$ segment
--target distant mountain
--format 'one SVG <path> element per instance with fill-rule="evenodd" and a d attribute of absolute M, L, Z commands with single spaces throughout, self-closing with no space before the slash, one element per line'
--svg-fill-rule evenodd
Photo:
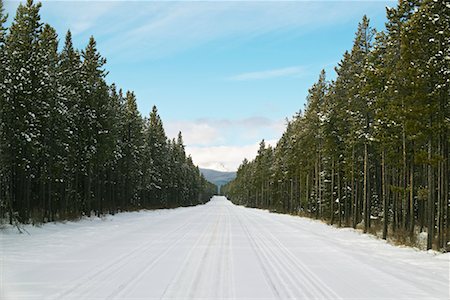
<path fill-rule="evenodd" d="M 210 163 L 206 163 L 203 167 L 205 169 L 213 170 L 223 172 L 230 172 L 230 170 L 226 168 L 224 164 L 221 162 L 208 162 Z"/>
<path fill-rule="evenodd" d="M 235 178 L 236 178 L 236 172 L 232 172 L 226 171 L 227 172 L 201 168 L 200 169 L 201 172 L 207 180 L 219 186 L 223 185 L 231 181 Z"/>

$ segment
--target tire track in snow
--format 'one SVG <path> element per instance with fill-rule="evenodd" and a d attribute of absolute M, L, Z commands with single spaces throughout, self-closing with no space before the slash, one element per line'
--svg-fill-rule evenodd
<path fill-rule="evenodd" d="M 388 246 L 378 247 L 376 241 L 360 238 L 356 234 L 330 230 L 325 226 L 311 225 L 288 216 L 273 214 L 264 211 L 235 206 L 223 199 L 213 199 L 209 204 L 195 208 L 183 209 L 186 213 L 168 214 L 165 221 L 151 213 L 147 215 L 151 219 L 141 218 L 125 218 L 126 223 L 120 221 L 120 228 L 102 226 L 96 227 L 83 224 L 72 239 L 64 239 L 60 241 L 64 247 L 73 246 L 70 251 L 56 251 L 56 257 L 51 257 L 55 235 L 49 235 L 50 243 L 44 235 L 13 240 L 16 248 L 13 253 L 7 253 L 6 262 L 10 268 L 6 278 L 7 299 L 102 299 L 106 297 L 128 299 L 192 298 L 199 299 L 273 299 L 277 298 L 316 299 L 363 299 L 448 299 L 448 256 L 441 256 L 435 259 L 426 254 Z M 33 254 L 34 259 L 23 263 L 14 259 L 29 253 Z M 38 254 L 31 251 L 35 245 L 40 247 Z M 86 240 L 86 231 L 96 238 Z M 172 245 L 172 251 L 163 252 Z M 49 254 L 40 257 L 41 251 Z M 113 238 L 104 235 L 110 233 Z M 156 264 L 150 265 L 159 258 Z"/>
<path fill-rule="evenodd" d="M 220 236 L 219 243 L 212 247 L 215 259 L 210 259 L 210 261 L 205 261 L 205 265 L 209 266 L 207 273 L 200 282 L 204 284 L 207 283 L 208 278 L 215 278 L 216 287 L 212 289 L 215 292 L 210 295 L 203 295 L 206 297 L 211 296 L 215 299 L 232 298 L 234 287 L 234 283 L 232 277 L 232 254 L 230 246 L 231 238 L 231 225 L 230 216 L 227 204 L 221 207 L 221 215 L 222 221 L 216 233 Z"/>
<path fill-rule="evenodd" d="M 281 298 L 280 292 L 277 288 L 277 285 L 270 274 L 268 268 L 267 270 L 266 263 L 270 266 L 270 261 L 269 261 L 259 253 L 260 248 L 251 234 L 246 224 L 242 221 L 242 217 L 237 214 L 236 213 L 236 217 L 243 231 L 246 235 L 249 242 L 262 270 L 267 284 L 272 292 L 273 296 L 277 298 Z"/>
<path fill-rule="evenodd" d="M 156 238 L 150 240 L 140 245 L 132 250 L 121 255 L 117 258 L 105 265 L 86 275 L 81 278 L 73 285 L 69 288 L 50 297 L 53 300 L 61 299 L 73 296 L 73 298 L 78 299 L 82 296 L 90 292 L 90 288 L 99 282 L 97 279 L 104 276 L 110 279 L 111 274 L 117 274 L 121 270 L 128 265 L 129 261 L 133 260 L 137 256 L 148 251 L 150 247 L 159 241 L 162 237 L 166 237 L 176 233 L 192 221 L 196 217 L 194 216 L 172 230 L 166 233 L 163 233 Z M 170 217 L 162 219 L 158 224 L 164 223 L 164 221 L 169 220 Z M 139 229 L 145 228 L 147 226 L 141 226 Z M 80 289 L 85 291 L 80 293 Z"/>
<path fill-rule="evenodd" d="M 286 247 L 269 231 L 264 229 L 264 225 L 255 221 L 246 211 L 236 206 L 236 209 L 240 209 L 241 215 L 246 219 L 245 224 L 246 230 L 253 240 L 255 247 L 261 252 L 261 256 L 265 262 L 261 263 L 271 267 L 269 272 L 263 265 L 262 268 L 266 270 L 265 273 L 272 285 L 276 286 L 275 289 L 278 293 L 276 296 L 283 299 L 288 298 L 319 299 L 339 299 L 341 298 L 308 268 Z"/>
<path fill-rule="evenodd" d="M 144 267 L 140 267 L 138 271 L 133 274 L 127 281 L 121 284 L 112 292 L 106 297 L 103 299 L 107 299 L 128 298 L 124 297 L 127 293 L 132 292 L 132 288 L 136 285 L 143 276 L 149 271 L 164 257 L 173 249 L 178 245 L 185 241 L 190 233 L 194 231 L 195 227 L 191 227 L 190 229 L 181 234 L 181 236 L 177 238 L 175 242 L 170 245 L 152 259 L 147 258 L 147 263 Z M 175 231 L 177 232 L 181 229 L 185 228 L 186 224 L 190 224 L 192 220 L 197 218 L 202 219 L 211 210 L 211 206 L 200 216 L 195 216 L 195 215 L 186 222 Z M 164 234 L 167 240 L 168 234 Z"/>
<path fill-rule="evenodd" d="M 326 284 L 313 272 L 278 239 L 273 233 L 268 230 L 260 223 L 256 222 L 256 219 L 249 216 L 246 217 L 249 222 L 254 224 L 250 228 L 259 228 L 259 231 L 254 231 L 260 242 L 264 245 L 262 248 L 269 251 L 266 252 L 276 263 L 284 277 L 293 285 L 302 288 L 298 291 L 305 295 L 305 299 L 340 299 L 342 298 Z"/>
<path fill-rule="evenodd" d="M 233 272 L 232 250 L 231 243 L 232 237 L 230 204 L 227 202 L 225 205 L 221 204 L 216 207 L 215 214 L 211 216 L 215 222 L 207 226 L 208 230 L 202 233 L 186 255 L 184 261 L 176 274 L 166 287 L 161 299 L 191 299 L 195 298 L 214 299 L 235 298 L 235 290 Z"/>
<path fill-rule="evenodd" d="M 233 238 L 232 230 L 231 211 L 232 205 L 230 201 L 230 204 L 226 206 L 227 214 L 227 225 L 228 233 L 227 237 L 228 241 L 228 246 L 226 250 L 227 255 L 226 266 L 226 270 L 228 273 L 228 287 L 227 291 L 229 292 L 229 298 L 234 299 L 236 298 L 236 291 L 234 273 L 233 247 L 233 242 L 232 244 Z"/>
<path fill-rule="evenodd" d="M 250 209 L 246 208 L 246 212 L 257 218 L 263 219 L 266 222 L 291 228 L 296 232 L 300 233 L 307 232 L 317 240 L 319 240 L 327 245 L 331 243 L 336 248 L 340 248 L 339 254 L 350 260 L 356 260 L 359 265 L 364 265 L 373 272 L 384 272 L 381 277 L 385 278 L 386 282 L 398 282 L 405 283 L 410 285 L 410 290 L 414 290 L 414 296 L 417 296 L 418 292 L 424 298 L 430 298 L 425 288 L 420 285 L 405 274 L 396 272 L 396 268 L 388 263 L 384 257 L 374 257 L 368 256 L 363 252 L 353 250 L 348 254 L 349 248 L 341 244 L 341 240 L 334 238 L 333 235 L 328 234 L 323 234 L 318 231 L 314 231 L 303 227 L 299 228 L 298 224 L 295 224 L 291 221 L 282 222 L 279 218 L 272 218 L 267 214 L 263 214 L 256 209 Z M 415 275 L 424 277 L 419 282 L 433 281 L 435 283 L 435 278 L 431 279 L 425 271 L 423 274 L 419 274 Z M 383 266 L 383 269 L 379 268 L 373 268 L 373 265 L 378 265 Z M 282 217 L 288 217 L 284 215 L 275 215 L 273 216 Z M 324 223 L 319 223 L 324 226 L 332 226 Z M 448 287 L 448 285 L 444 283 L 443 289 Z M 448 281 L 448 277 L 442 281 L 444 282 Z M 275 238 L 276 238 L 270 231 L 269 233 Z M 342 227 L 341 229 L 346 229 L 346 227 Z M 308 222 L 312 222 L 310 219 Z M 374 263 L 370 263 L 371 260 Z"/>
<path fill-rule="evenodd" d="M 214 233 L 218 225 L 218 220 L 215 221 L 214 228 L 212 235 L 210 229 L 207 225 L 197 239 L 195 243 L 191 248 L 183 261 L 182 265 L 177 273 L 167 286 L 160 299 L 188 298 L 190 295 L 201 268 L 202 268 L 202 261 L 207 255 L 208 247 L 204 247 L 203 251 L 199 256 L 197 252 L 199 247 L 202 242 L 208 241 L 206 236 L 210 235 L 212 239 Z M 192 274 L 192 270 L 194 270 L 194 274 Z"/>
<path fill-rule="evenodd" d="M 211 279 L 213 284 L 216 288 L 218 285 L 217 277 L 212 276 L 213 269 L 217 262 L 217 252 L 214 248 L 214 243 L 216 243 L 218 239 L 219 231 L 220 226 L 223 221 L 220 215 L 215 224 L 214 228 L 203 253 L 199 262 L 199 266 L 196 270 L 195 274 L 192 274 L 193 281 L 192 282 L 188 289 L 188 294 L 190 298 L 199 298 L 199 294 L 210 292 L 207 290 L 203 290 L 199 287 L 205 280 Z"/>

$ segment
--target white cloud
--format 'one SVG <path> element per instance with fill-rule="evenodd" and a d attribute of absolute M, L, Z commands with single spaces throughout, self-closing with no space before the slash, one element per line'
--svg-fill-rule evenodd
<path fill-rule="evenodd" d="M 396 2 L 387 0 L 343 1 L 336 0 L 320 1 L 139 1 L 105 0 L 96 1 L 82 0 L 44 0 L 42 8 L 42 20 L 51 23 L 61 35 L 70 28 L 75 37 L 79 35 L 80 40 L 86 41 L 88 36 L 93 35 L 98 39 L 100 49 L 108 57 L 113 54 L 137 60 L 167 56 L 221 38 L 248 39 L 279 30 L 292 29 L 300 35 L 320 27 L 347 22 L 352 19 L 358 19 L 373 6 L 379 7 L 381 2 L 387 3 Z M 11 19 L 17 6 L 20 1 L 6 1 L 5 5 Z"/>
<path fill-rule="evenodd" d="M 239 166 L 245 158 L 251 160 L 255 158 L 259 147 L 259 142 L 241 146 L 223 146 L 201 147 L 186 147 L 186 152 L 192 156 L 194 163 L 204 168 L 215 168 L 215 166 L 222 165 L 229 171 L 236 171 Z M 275 145 L 277 141 L 275 140 L 268 140 L 265 145 Z"/>
<path fill-rule="evenodd" d="M 294 29 L 297 35 L 320 27 L 345 22 L 354 17 L 358 18 L 373 5 L 369 2 L 363 3 L 355 2 L 351 5 L 340 2 L 310 1 L 299 2 L 295 1 L 266 2 L 262 1 L 195 1 L 177 2 L 141 1 L 137 2 L 127 1 L 102 1 L 98 2 L 80 1 L 52 2 L 44 4 L 43 11 L 47 11 L 53 25 L 55 20 L 64 28 L 70 27 L 78 33 L 93 34 L 101 41 L 101 48 L 108 52 L 107 57 L 111 54 L 119 55 L 136 60 L 166 56 L 222 38 L 248 39 L 279 30 Z M 293 72 L 296 70 L 289 69 L 282 72 Z M 262 76 L 275 76 L 269 73 Z"/>
<path fill-rule="evenodd" d="M 240 119 L 219 119 L 205 118 L 192 121 L 174 121 L 165 123 L 167 135 L 170 137 L 175 137 L 179 131 L 182 131 L 184 142 L 186 146 L 186 152 L 192 156 L 194 163 L 201 167 L 217 169 L 217 166 L 223 165 L 227 169 L 232 171 L 236 170 L 244 158 L 251 159 L 255 157 L 259 147 L 259 143 L 262 139 L 266 139 L 266 144 L 275 145 L 285 128 L 285 120 L 274 120 L 264 117 L 251 117 Z"/>
<path fill-rule="evenodd" d="M 43 19 L 45 20 L 49 17 L 58 17 L 51 21 L 52 26 L 63 27 L 65 30 L 70 29 L 74 36 L 84 33 L 88 35 L 92 35 L 98 26 L 105 22 L 108 22 L 107 19 L 114 16 L 121 4 L 120 2 L 116 1 L 44 1 L 42 8 Z"/>
<path fill-rule="evenodd" d="M 240 119 L 222 119 L 204 118 L 191 121 L 185 120 L 178 120 L 165 123 L 166 130 L 168 137 L 174 137 L 181 131 L 186 145 L 191 146 L 219 146 L 224 144 L 239 145 L 247 144 L 264 139 L 272 139 L 281 135 L 285 127 L 285 119 L 274 120 L 264 117 L 251 117 Z"/>
<path fill-rule="evenodd" d="M 253 72 L 244 73 L 232 76 L 229 78 L 230 80 L 239 81 L 255 80 L 268 79 L 280 77 L 295 76 L 299 76 L 305 73 L 305 68 L 300 66 L 294 66 L 290 67 L 276 69 L 268 70 Z"/>
<path fill-rule="evenodd" d="M 80 43 L 85 43 L 90 35 L 95 35 L 101 51 L 106 57 L 125 57 L 129 60 L 140 61 L 146 59 L 153 59 L 172 55 L 217 39 L 231 38 L 235 41 L 249 39 L 280 30 L 294 30 L 295 34 L 301 35 L 312 30 L 332 24 L 345 23 L 352 19 L 358 19 L 373 6 L 379 7 L 379 2 L 390 2 L 388 1 L 355 1 L 351 3 L 339 1 L 183 1 L 119 1 L 114 0 L 94 1 L 65 1 L 43 1 L 42 20 L 54 25 L 61 36 L 69 28 Z M 18 1 L 6 1 L 6 7 L 13 17 Z"/>
<path fill-rule="evenodd" d="M 191 155 L 195 164 L 199 165 L 199 167 L 209 168 L 217 164 L 222 164 L 228 170 L 233 171 L 237 170 L 238 167 L 244 158 L 250 159 L 256 155 L 258 147 L 257 143 L 249 145 L 241 146 L 223 146 L 201 147 L 186 147 L 186 152 Z"/>
<path fill-rule="evenodd" d="M 168 122 L 166 125 L 166 129 L 168 137 L 175 137 L 181 130 L 185 144 L 194 145 L 208 145 L 216 143 L 221 141 L 220 135 L 217 127 L 205 122 L 193 121 L 195 122 L 183 121 L 177 121 L 173 122 Z"/>

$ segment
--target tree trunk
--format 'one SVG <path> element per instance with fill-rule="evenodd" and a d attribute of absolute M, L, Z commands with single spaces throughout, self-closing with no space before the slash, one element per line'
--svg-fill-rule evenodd
<path fill-rule="evenodd" d="M 435 205 L 434 200 L 434 186 L 433 173 L 432 160 L 431 162 L 432 156 L 432 152 L 431 137 L 428 144 L 428 186 L 427 212 L 428 210 L 428 225 L 427 246 L 427 250 L 432 249 L 434 236 L 434 227 L 435 223 L 434 208 Z"/>
<path fill-rule="evenodd" d="M 401 204 L 402 210 L 402 229 L 406 231 L 408 230 L 407 217 L 407 210 L 408 206 L 407 203 L 408 199 L 407 194 L 407 176 L 408 178 L 407 170 L 406 149 L 406 139 L 405 126 L 403 123 L 402 128 L 402 161 L 403 165 L 402 176 L 402 202 L 401 200 L 402 206 Z"/>
<path fill-rule="evenodd" d="M 316 166 L 316 210 L 316 217 L 317 219 L 321 218 L 321 211 L 322 207 L 321 206 L 322 202 L 320 189 L 321 185 L 321 179 L 320 172 L 321 174 L 320 163 L 320 154 L 317 159 Z"/>
<path fill-rule="evenodd" d="M 334 223 L 335 212 L 334 207 L 334 168 L 334 156 L 332 159 L 332 171 L 331 178 L 330 197 L 330 222 L 332 226 Z"/>
<path fill-rule="evenodd" d="M 397 231 L 397 217 L 398 213 L 397 209 L 398 199 L 398 192 L 394 190 L 392 192 L 392 209 L 393 213 L 392 220 L 392 231 L 395 232 Z M 397 187 L 397 177 L 398 179 L 397 172 L 397 167 L 396 169 L 395 167 L 391 169 L 392 173 L 392 185 L 395 187 Z"/>
<path fill-rule="evenodd" d="M 449 175 L 449 150 L 448 140 L 446 134 L 444 134 L 444 165 L 443 180 L 444 184 L 443 193 L 444 197 L 443 198 L 443 202 L 446 206 L 445 211 L 446 216 L 445 221 L 446 225 L 445 223 L 444 243 L 446 250 L 449 252 L 450 248 L 448 243 L 450 239 L 450 205 L 448 197 L 449 195 L 449 184 L 450 180 Z"/>
<path fill-rule="evenodd" d="M 386 191 L 386 176 L 385 155 L 385 149 L 383 149 L 382 152 L 382 162 L 381 173 L 382 179 L 382 193 L 383 213 L 383 231 L 382 238 L 386 240 L 387 239 L 388 225 L 388 205 Z"/>
<path fill-rule="evenodd" d="M 364 176 L 363 197 L 363 201 L 364 221 L 364 233 L 367 233 L 370 224 L 369 205 L 368 192 L 369 194 L 368 187 L 368 155 L 367 142 L 365 142 L 364 147 Z"/>
<path fill-rule="evenodd" d="M 302 177 L 300 172 L 299 171 L 298 180 L 298 195 L 299 207 L 299 211 L 302 211 L 303 210 L 302 201 L 302 179 L 301 181 Z"/>
<path fill-rule="evenodd" d="M 290 210 L 291 214 L 293 212 L 294 204 L 294 181 L 291 177 L 291 195 L 290 199 L 291 198 Z"/>
<path fill-rule="evenodd" d="M 410 239 L 413 239 L 414 234 L 415 224 L 414 215 L 415 217 L 414 208 L 414 165 L 411 161 L 410 165 L 409 192 L 410 192 L 409 199 L 409 206 L 410 204 L 409 211 L 409 221 Z"/>
<path fill-rule="evenodd" d="M 442 158 L 444 155 L 442 149 L 441 135 L 440 134 L 438 144 L 438 151 L 440 158 L 438 165 L 437 173 L 437 185 L 438 189 L 437 198 L 437 226 L 438 246 L 439 250 L 444 248 L 444 239 L 445 241 L 444 234 L 444 209 L 445 205 L 443 202 L 443 192 L 444 188 L 442 178 L 443 180 L 443 163 Z"/>
<path fill-rule="evenodd" d="M 351 161 L 352 165 L 351 170 L 351 183 L 352 201 L 351 210 L 352 222 L 353 228 L 356 228 L 357 222 L 357 216 L 356 218 L 357 212 L 356 214 L 357 208 L 356 189 L 355 179 L 354 170 L 354 160 L 355 156 L 354 151 L 354 146 L 352 146 L 352 156 Z"/>
<path fill-rule="evenodd" d="M 341 184 L 340 169 L 340 165 L 338 160 L 337 177 L 337 188 L 338 206 L 338 213 L 339 227 L 343 226 L 342 225 L 342 203 L 345 203 L 344 204 L 344 211 L 345 209 L 345 204 L 347 200 L 346 198 L 344 202 L 343 202 L 341 196 Z"/>

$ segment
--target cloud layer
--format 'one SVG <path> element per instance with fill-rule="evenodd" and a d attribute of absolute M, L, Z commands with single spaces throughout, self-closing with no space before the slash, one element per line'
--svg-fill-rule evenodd
<path fill-rule="evenodd" d="M 178 120 L 165 123 L 167 133 L 170 137 L 175 136 L 181 130 L 186 145 L 191 146 L 219 146 L 225 143 L 233 145 L 242 145 L 261 140 L 262 138 L 270 139 L 275 136 L 279 136 L 284 129 L 285 125 L 285 120 L 274 120 L 264 117 L 251 117 L 240 119 L 219 119 L 205 118 L 197 119 L 192 121 L 188 120 Z"/>
<path fill-rule="evenodd" d="M 251 117 L 242 119 L 199 119 L 192 121 L 174 121 L 165 123 L 168 136 L 173 138 L 180 131 L 182 131 L 187 153 L 190 153 L 195 163 L 204 168 L 211 168 L 219 164 L 223 164 L 225 168 L 231 171 L 235 171 L 244 158 L 253 159 L 256 155 L 259 146 L 259 142 L 263 139 L 274 144 L 281 135 L 285 127 L 285 120 L 273 120 L 263 117 Z"/>
<path fill-rule="evenodd" d="M 293 66 L 284 68 L 268 70 L 253 72 L 244 73 L 233 76 L 229 78 L 230 80 L 239 81 L 256 80 L 269 79 L 281 77 L 294 76 L 300 76 L 305 73 L 305 68 L 300 66 Z"/>
<path fill-rule="evenodd" d="M 55 26 L 62 42 L 66 30 L 71 28 L 76 48 L 83 48 L 91 35 L 95 36 L 100 53 L 108 58 L 111 74 L 108 78 L 124 88 L 134 90 L 140 100 L 139 107 L 148 113 L 148 108 L 155 104 L 168 115 L 162 115 L 168 136 L 175 137 L 182 130 L 187 151 L 201 167 L 210 167 L 223 163 L 229 170 L 235 170 L 244 158 L 252 159 L 256 154 L 260 139 L 277 141 L 285 127 L 284 116 L 289 115 L 302 105 L 308 82 L 313 82 L 324 63 L 314 55 L 337 47 L 335 40 L 332 47 L 308 39 L 313 35 L 323 41 L 329 41 L 330 37 L 321 38 L 320 31 L 355 23 L 372 8 L 380 8 L 380 1 L 178 1 L 87 1 L 45 1 L 42 10 L 42 20 Z M 6 8 L 12 18 L 17 2 L 6 1 Z M 220 116 L 221 113 L 227 118 L 198 118 L 204 116 Z M 326 60 L 334 63 L 335 58 L 331 53 Z M 315 68 L 313 63 L 320 64 L 320 68 Z M 345 40 L 338 33 L 339 41 Z M 307 78 L 314 72 L 314 79 Z"/>
<path fill-rule="evenodd" d="M 255 158 L 259 147 L 259 143 L 250 144 L 241 146 L 234 146 L 192 147 L 187 146 L 186 150 L 193 158 L 194 163 L 204 168 L 216 168 L 217 165 L 222 165 L 229 171 L 236 171 L 239 166 L 242 162 L 244 158 L 251 160 Z M 268 140 L 265 144 L 275 145 L 278 140 Z"/>
<path fill-rule="evenodd" d="M 129 57 L 137 61 L 145 59 L 162 57 L 190 49 L 214 40 L 226 38 L 240 38 L 249 39 L 280 30 L 293 29 L 298 35 L 331 24 L 346 22 L 351 17 L 360 16 L 371 7 L 371 1 L 353 1 L 351 5 L 341 1 L 263 1 L 46 1 L 42 9 L 44 19 L 48 20 L 60 30 L 72 29 L 75 39 L 86 41 L 91 34 L 101 41 L 102 54 Z M 259 74 L 249 73 L 250 78 L 262 76 L 279 76 L 273 73 Z M 18 2 L 6 1 L 7 6 L 16 6 Z M 286 68 L 283 72 L 295 72 Z M 376 1 L 372 1 L 375 7 Z"/>

